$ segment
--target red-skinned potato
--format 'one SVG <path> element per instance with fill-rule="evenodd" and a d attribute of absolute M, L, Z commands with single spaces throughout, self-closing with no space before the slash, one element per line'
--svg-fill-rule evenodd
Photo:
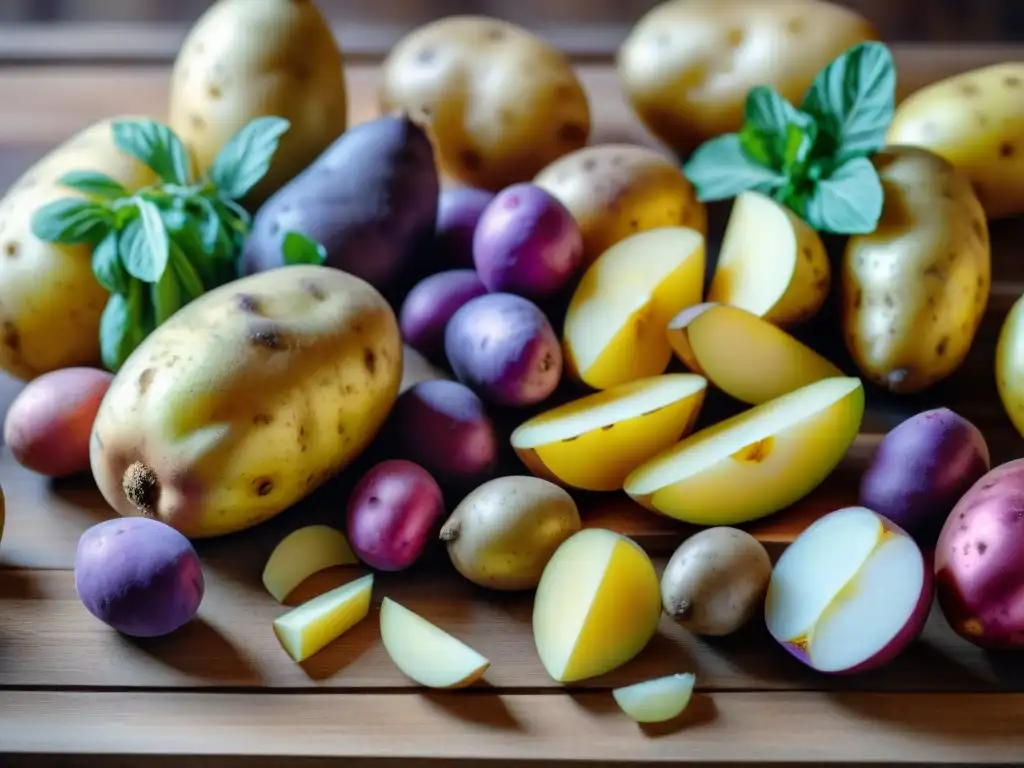
<path fill-rule="evenodd" d="M 36 473 L 53 477 L 62 477 L 88 471 L 90 467 L 90 433 L 101 403 L 114 377 L 112 373 L 97 368 L 77 367 L 56 370 L 34 379 L 23 388 L 8 409 L 4 424 L 3 439 L 17 462 Z"/>

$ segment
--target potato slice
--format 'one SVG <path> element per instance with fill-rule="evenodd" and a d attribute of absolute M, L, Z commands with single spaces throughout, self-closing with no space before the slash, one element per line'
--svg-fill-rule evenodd
<path fill-rule="evenodd" d="M 773 324 L 744 309 L 724 304 L 704 303 L 684 310 L 669 323 L 668 336 L 670 344 L 677 357 L 693 372 L 705 376 L 712 384 L 737 400 L 755 405 L 769 401 L 822 379 L 843 376 L 843 372 L 819 354 Z"/>
<path fill-rule="evenodd" d="M 620 241 L 602 254 L 586 272 L 574 292 L 565 317 L 563 344 L 567 367 L 571 374 L 593 388 L 602 389 L 664 372 L 672 355 L 665 332 L 668 323 L 682 308 L 701 302 L 705 270 L 705 239 L 697 230 L 680 227 L 665 227 L 638 233 Z"/>
<path fill-rule="evenodd" d="M 604 674 L 628 662 L 644 648 L 654 635 L 661 615 L 660 585 L 651 559 L 634 541 L 610 530 L 593 528 L 574 534 L 560 546 L 546 567 L 536 591 L 533 614 L 533 635 L 540 659 L 548 674 L 557 682 L 574 682 Z"/>
<path fill-rule="evenodd" d="M 296 662 L 304 661 L 335 640 L 366 617 L 369 611 L 374 578 L 372 573 L 323 594 L 296 607 L 276 619 L 273 624 L 274 630 L 282 646 Z"/>
<path fill-rule="evenodd" d="M 584 490 L 601 491 L 620 490 L 627 475 L 643 462 L 677 442 L 691 429 L 703 405 L 707 379 L 691 374 L 665 374 L 622 384 L 578 399 L 547 411 L 523 423 L 511 434 L 511 444 L 520 458 L 534 474 Z"/>
<path fill-rule="evenodd" d="M 668 721 L 680 715 L 689 704 L 695 683 L 695 676 L 691 673 L 681 673 L 645 681 L 611 690 L 613 697 L 623 712 L 638 723 L 656 723 Z"/>
<path fill-rule="evenodd" d="M 296 587 L 314 573 L 330 567 L 359 563 L 358 558 L 354 555 L 346 538 L 340 531 L 325 525 L 311 525 L 296 530 L 280 541 L 273 551 L 265 566 L 262 577 L 263 583 L 270 594 L 279 602 L 283 602 Z"/>
<path fill-rule="evenodd" d="M 402 673 L 421 685 L 428 687 L 449 689 L 465 687 L 480 679 L 489 667 L 490 661 L 456 638 L 390 598 L 383 598 L 380 614 L 380 630 L 382 642 L 389 656 Z"/>
<path fill-rule="evenodd" d="M 739 306 L 783 328 L 808 320 L 819 311 L 828 296 L 831 280 L 829 261 L 820 237 L 812 228 L 787 208 L 761 193 L 749 191 L 737 196 L 728 222 L 717 265 L 708 294 L 708 301 Z"/>
<path fill-rule="evenodd" d="M 642 506 L 685 522 L 700 525 L 733 525 L 761 518 L 789 506 L 815 489 L 843 458 L 859 431 L 864 409 L 864 389 L 858 378 L 837 377 L 823 380 L 746 411 L 693 434 L 635 470 L 625 481 L 624 490 Z"/>

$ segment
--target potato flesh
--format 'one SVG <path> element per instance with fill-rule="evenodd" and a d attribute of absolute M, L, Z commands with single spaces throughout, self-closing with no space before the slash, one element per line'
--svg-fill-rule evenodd
<path fill-rule="evenodd" d="M 325 593 L 294 608 L 274 621 L 274 631 L 285 650 L 297 662 L 304 661 L 338 638 L 365 618 L 369 613 L 374 576 L 370 574 Z"/>
<path fill-rule="evenodd" d="M 262 579 L 265 587 L 278 602 L 283 602 L 292 591 L 307 578 L 317 572 L 331 567 L 359 563 L 343 533 L 326 525 L 309 525 L 294 531 L 282 540 L 274 549 L 264 568 Z"/>
<path fill-rule="evenodd" d="M 1020 298 L 1014 304 L 1003 323 L 996 348 L 995 374 L 998 391 L 1005 411 L 1019 433 L 1024 436 L 1024 298 Z"/>
<path fill-rule="evenodd" d="M 618 688 L 612 690 L 613 697 L 624 713 L 639 723 L 652 723 L 663 722 L 673 719 L 683 712 L 689 704 L 695 683 L 695 676 L 689 672 L 649 680 Z"/>

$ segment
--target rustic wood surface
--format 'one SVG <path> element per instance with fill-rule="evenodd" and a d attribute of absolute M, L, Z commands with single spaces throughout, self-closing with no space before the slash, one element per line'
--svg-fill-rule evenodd
<path fill-rule="evenodd" d="M 209 587 L 198 619 L 173 636 L 144 642 L 125 639 L 95 621 L 77 601 L 71 569 L 78 537 L 87 526 L 112 515 L 88 478 L 52 482 L 18 467 L 4 448 L 0 454 L 0 483 L 6 498 L 7 524 L 0 550 L 0 765 L 86 765 L 176 765 L 181 756 L 204 756 L 198 765 L 321 765 L 329 756 L 346 758 L 345 765 L 498 760 L 542 765 L 552 761 L 717 763 L 806 762 L 965 764 L 1024 762 L 1024 654 L 987 654 L 956 637 L 935 610 L 921 641 L 883 671 L 834 680 L 807 671 L 771 642 L 758 621 L 736 636 L 715 641 L 694 638 L 666 619 L 651 646 L 625 668 L 567 689 L 549 680 L 536 657 L 529 626 L 530 597 L 487 595 L 455 576 L 442 555 L 417 567 L 415 573 L 380 576 L 374 602 L 391 595 L 464 640 L 493 660 L 486 684 L 460 693 L 436 694 L 418 691 L 393 667 L 379 643 L 376 613 L 303 665 L 294 664 L 277 645 L 270 623 L 282 610 L 262 588 L 259 575 L 270 549 L 286 532 L 314 520 L 339 523 L 344 509 L 346 478 L 260 528 L 200 545 Z M 993 228 L 994 286 L 983 326 L 966 365 L 950 381 L 915 399 L 871 395 L 861 436 L 834 476 L 796 507 L 750 527 L 776 553 L 819 514 L 855 502 L 857 480 L 874 446 L 888 428 L 916 411 L 939 404 L 952 406 L 984 430 L 997 463 L 1024 454 L 1024 440 L 1014 431 L 998 403 L 992 376 L 993 351 L 1001 320 L 1024 287 L 1021 222 L 1005 222 Z M 86 123 L 112 114 L 165 114 L 168 72 L 165 66 L 1 68 L 0 190 L 50 147 Z M 608 690 L 617 685 L 679 670 L 697 673 L 699 695 L 682 720 L 662 729 L 639 729 L 617 711 Z M 617 494 L 579 498 L 587 525 L 612 527 L 635 538 L 655 556 L 660 568 L 687 529 L 641 510 Z M 653 142 L 630 116 L 608 65 L 579 64 L 596 115 L 595 141 Z M 898 47 L 901 94 L 943 75 L 1023 54 L 1024 50 L 952 49 L 936 51 Z M 354 121 L 374 117 L 375 66 L 360 64 L 348 69 Z M 291 602 L 314 595 L 362 571 L 354 568 L 321 573 L 302 586 Z M 807 336 L 849 369 L 825 315 Z M 0 412 L 4 412 L 20 384 L 0 379 Z"/>

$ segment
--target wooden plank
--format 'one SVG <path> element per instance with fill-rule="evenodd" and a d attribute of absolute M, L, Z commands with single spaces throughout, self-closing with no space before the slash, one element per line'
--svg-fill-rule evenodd
<path fill-rule="evenodd" d="M 836 759 L 882 764 L 1019 764 L 1024 750 L 1024 695 L 916 695 L 812 693 L 777 694 L 737 693 L 698 696 L 675 725 L 639 728 L 619 713 L 608 694 L 550 695 L 440 694 L 423 695 L 117 694 L 86 692 L 4 692 L 0 742 L 9 753 L 175 755 L 186 757 L 209 755 L 316 757 L 331 756 L 364 761 L 378 757 L 430 759 L 433 763 L 488 758 L 508 763 L 564 760 L 699 765 L 727 761 L 761 765 L 787 761 L 821 763 Z"/>

